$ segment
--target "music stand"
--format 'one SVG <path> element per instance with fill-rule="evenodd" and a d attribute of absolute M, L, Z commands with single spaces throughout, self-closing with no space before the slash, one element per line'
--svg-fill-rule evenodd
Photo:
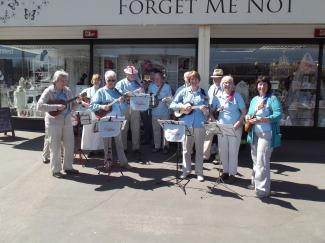
<path fill-rule="evenodd" d="M 208 122 L 204 124 L 207 135 L 208 134 L 214 134 L 222 136 L 230 136 L 234 137 L 236 136 L 236 132 L 235 129 L 232 124 L 222 124 L 218 122 Z M 219 174 L 218 177 L 214 183 L 213 186 L 209 187 L 208 185 L 208 187 L 210 190 L 211 191 L 215 188 L 220 184 L 240 197 L 242 197 L 241 195 L 234 190 L 230 188 L 226 185 L 224 181 L 221 177 L 221 168 L 222 160 L 221 163 L 220 162 L 218 170 Z M 203 197 L 202 195 L 201 200 Z"/>
<path fill-rule="evenodd" d="M 164 131 L 164 136 L 167 141 L 172 142 L 176 142 L 177 144 L 176 159 L 176 163 L 175 178 L 173 178 L 167 181 L 162 181 L 165 182 L 169 182 L 175 179 L 176 180 L 175 184 L 179 186 L 181 188 L 185 195 L 186 195 L 185 186 L 189 183 L 189 179 L 188 179 L 186 184 L 182 185 L 180 182 L 184 179 L 179 179 L 178 170 L 179 166 L 180 154 L 180 145 L 184 140 L 186 135 L 191 135 L 185 133 L 190 133 L 184 121 L 166 120 L 159 120 L 158 118 L 158 122 L 163 129 Z"/>
<path fill-rule="evenodd" d="M 150 99 L 150 95 L 145 93 L 142 93 L 138 94 L 134 94 L 131 96 L 130 97 L 130 104 L 131 110 L 140 111 L 145 111 L 149 109 Z"/>
<path fill-rule="evenodd" d="M 115 115 L 117 116 L 106 116 L 102 118 L 97 122 L 97 126 L 98 130 L 100 136 L 104 138 L 112 138 L 118 136 L 123 128 L 126 122 L 125 117 L 123 116 L 119 116 Z M 118 167 L 121 174 L 123 177 L 123 173 L 121 167 L 118 166 L 116 162 L 114 163 L 113 159 L 109 159 L 106 161 L 104 161 L 104 165 L 100 166 L 95 167 L 98 171 L 98 175 L 102 171 L 106 172 L 109 177 L 114 167 Z M 109 157 L 112 158 L 112 147 L 108 148 Z M 111 147 L 112 143 L 108 145 Z"/>
<path fill-rule="evenodd" d="M 76 154 L 79 154 L 79 163 L 84 167 L 89 161 L 83 150 L 81 148 L 81 126 L 91 124 L 91 117 L 89 113 L 88 112 L 80 111 L 76 111 L 75 114 L 75 120 L 77 128 L 77 149 Z M 85 162 L 83 162 L 83 157 L 85 160 Z"/>

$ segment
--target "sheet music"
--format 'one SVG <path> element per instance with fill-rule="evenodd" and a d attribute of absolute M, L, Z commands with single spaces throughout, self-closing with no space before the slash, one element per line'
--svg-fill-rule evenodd
<path fill-rule="evenodd" d="M 160 124 L 164 131 L 164 135 L 166 140 L 170 142 L 183 142 L 185 138 L 185 126 L 186 126 L 184 121 L 165 120 L 158 120 L 159 125 Z"/>

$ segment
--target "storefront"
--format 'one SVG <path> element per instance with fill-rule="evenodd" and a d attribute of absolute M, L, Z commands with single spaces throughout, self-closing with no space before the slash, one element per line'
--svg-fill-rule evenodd
<path fill-rule="evenodd" d="M 325 18 L 322 10 L 325 6 L 325 1 L 315 0 L 309 4 L 302 0 L 201 0 L 123 0 L 111 2 L 98 0 L 94 1 L 6 0 L 0 2 L 0 87 L 2 107 L 11 107 L 18 127 L 28 124 L 28 129 L 37 129 L 42 120 L 42 115 L 35 110 L 35 104 L 40 94 L 50 83 L 55 70 L 63 68 L 70 74 L 70 87 L 75 93 L 87 86 L 93 73 L 103 74 L 110 69 L 116 71 L 119 79 L 123 78 L 123 68 L 129 64 L 135 65 L 140 71 L 139 79 L 143 79 L 151 70 L 157 68 L 163 71 L 167 80 L 175 90 L 182 82 L 183 72 L 196 68 L 202 76 L 202 87 L 207 88 L 209 84 L 209 77 L 216 66 L 223 68 L 225 73 L 233 75 L 239 90 L 243 95 L 247 103 L 254 94 L 254 81 L 259 74 L 268 75 L 272 78 L 272 88 L 281 101 L 284 109 L 284 115 L 281 123 L 283 132 L 287 137 L 304 138 L 317 136 L 321 139 L 325 137 L 325 95 L 324 79 L 325 75 L 324 39 L 314 36 L 317 28 L 320 32 L 316 34 L 320 37 L 325 26 Z M 71 13 L 70 9 L 77 9 Z"/>

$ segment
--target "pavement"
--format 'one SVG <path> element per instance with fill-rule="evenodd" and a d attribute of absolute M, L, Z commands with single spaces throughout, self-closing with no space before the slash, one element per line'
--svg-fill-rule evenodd
<path fill-rule="evenodd" d="M 150 146 L 142 146 L 144 153 L 142 163 L 135 162 L 132 153 L 126 154 L 133 168 L 121 172 L 117 169 L 109 177 L 104 173 L 99 174 L 95 167 L 102 164 L 101 158 L 91 158 L 83 167 L 84 161 L 75 160 L 74 167 L 81 172 L 79 176 L 68 176 L 63 179 L 58 179 L 51 176 L 50 167 L 41 162 L 41 153 L 44 134 L 35 132 L 16 131 L 16 138 L 0 134 L 0 242 L 9 243 L 21 242 L 25 243 L 78 242 L 86 243 L 93 242 L 222 242 L 325 242 L 325 141 L 284 140 L 282 147 L 275 150 L 271 158 L 272 197 L 262 200 L 254 197 L 254 192 L 245 188 L 250 183 L 251 163 L 249 146 L 244 147 L 239 154 L 239 164 L 237 180 L 233 185 L 218 184 L 216 180 L 219 174 L 220 165 L 204 163 L 205 182 L 198 182 L 194 176 L 188 180 L 181 181 L 179 185 L 175 184 L 176 159 L 175 146 L 169 154 L 152 154 Z"/>

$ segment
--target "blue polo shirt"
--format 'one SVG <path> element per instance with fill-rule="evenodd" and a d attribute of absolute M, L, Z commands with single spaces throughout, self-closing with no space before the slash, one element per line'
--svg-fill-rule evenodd
<path fill-rule="evenodd" d="M 200 88 L 193 92 L 191 88 L 192 87 L 187 87 L 183 89 L 176 95 L 176 96 L 170 106 L 170 108 L 174 110 L 178 110 L 181 108 L 182 104 L 186 104 L 189 103 L 193 106 L 209 105 L 208 104 L 209 99 L 204 90 Z M 203 113 L 200 109 L 194 109 L 190 114 L 182 116 L 180 120 L 185 122 L 188 128 L 202 128 L 204 127 L 204 123 L 206 120 L 206 118 Z"/>
<path fill-rule="evenodd" d="M 166 83 L 163 83 L 163 86 L 158 96 L 159 104 L 157 107 L 152 109 L 152 115 L 155 116 L 168 115 L 169 113 L 169 109 L 166 103 L 162 101 L 162 99 L 167 97 L 172 96 L 172 91 L 170 85 Z M 154 82 L 150 84 L 148 88 L 148 93 L 151 94 L 156 95 L 159 89 L 159 88 Z"/>
<path fill-rule="evenodd" d="M 98 89 L 94 96 L 92 97 L 89 109 L 94 112 L 99 110 L 101 105 L 104 105 L 112 102 L 120 97 L 121 95 L 116 88 L 110 89 L 106 87 L 101 87 L 103 88 Z M 124 102 L 123 101 L 121 105 L 119 102 L 117 102 L 113 104 L 112 111 L 110 114 L 116 114 L 120 116 L 123 115 L 126 108 L 126 103 Z"/>
<path fill-rule="evenodd" d="M 242 97 L 239 93 L 235 92 L 234 97 L 229 101 L 228 99 L 229 95 L 228 95 L 224 92 L 220 92 L 213 98 L 212 107 L 213 109 L 217 109 L 223 106 L 223 111 L 220 111 L 218 121 L 222 124 L 233 124 L 237 122 L 240 118 L 241 114 L 240 110 L 245 108 L 245 103 Z"/>

